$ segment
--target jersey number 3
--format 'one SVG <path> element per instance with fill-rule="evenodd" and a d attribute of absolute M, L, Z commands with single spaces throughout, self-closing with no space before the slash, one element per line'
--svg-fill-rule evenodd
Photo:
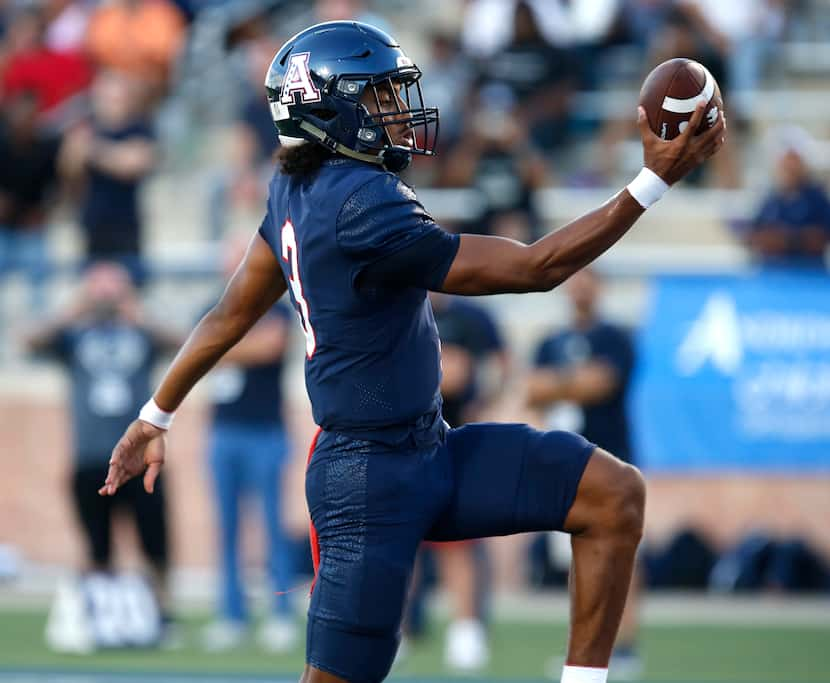
<path fill-rule="evenodd" d="M 306 339 L 306 354 L 309 359 L 313 356 L 316 348 L 316 339 L 309 315 L 309 306 L 304 296 L 299 269 L 299 259 L 294 228 L 291 222 L 287 220 L 281 230 L 282 258 L 289 264 L 290 270 L 289 283 L 298 308 L 298 314 Z"/>

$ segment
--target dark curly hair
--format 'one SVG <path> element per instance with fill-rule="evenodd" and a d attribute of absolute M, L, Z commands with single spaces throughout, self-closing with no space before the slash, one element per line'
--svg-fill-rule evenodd
<path fill-rule="evenodd" d="M 277 153 L 277 159 L 280 165 L 281 173 L 293 176 L 305 176 L 312 175 L 318 171 L 324 162 L 332 157 L 333 153 L 318 143 L 309 142 L 298 146 L 282 146 Z"/>

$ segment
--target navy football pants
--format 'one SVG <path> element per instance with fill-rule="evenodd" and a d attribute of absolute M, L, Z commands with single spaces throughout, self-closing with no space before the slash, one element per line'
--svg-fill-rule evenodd
<path fill-rule="evenodd" d="M 312 543 L 317 571 L 310 604 L 307 637 L 307 662 L 353 683 L 374 683 L 386 677 L 397 649 L 400 623 L 416 551 L 422 540 L 456 540 L 562 528 L 594 445 L 578 435 L 566 432 L 541 432 L 519 424 L 472 424 L 448 431 L 444 443 L 400 448 L 329 432 L 320 432 L 310 456 L 306 480 L 306 494 L 313 526 Z"/>

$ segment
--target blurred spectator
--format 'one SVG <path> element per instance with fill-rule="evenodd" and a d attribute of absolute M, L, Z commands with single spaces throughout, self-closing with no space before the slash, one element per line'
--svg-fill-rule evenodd
<path fill-rule="evenodd" d="M 626 34 L 630 42 L 640 48 L 643 55 L 645 55 L 654 38 L 663 28 L 667 17 L 673 7 L 673 0 L 623 0 L 622 18 Z"/>
<path fill-rule="evenodd" d="M 596 271 L 586 268 L 571 276 L 565 287 L 571 304 L 572 318 L 567 328 L 544 339 L 536 350 L 535 367 L 528 380 L 527 399 L 530 407 L 546 413 L 546 428 L 574 431 L 626 462 L 633 462 L 625 400 L 634 361 L 634 350 L 629 334 L 622 328 L 601 318 L 598 308 L 602 282 Z M 639 579 L 634 576 L 610 668 L 611 675 L 639 675 L 641 664 L 635 650 L 637 630 L 638 593 Z M 556 545 L 565 538 L 565 555 L 569 549 L 565 535 L 553 531 L 547 538 Z"/>
<path fill-rule="evenodd" d="M 497 324 L 487 310 L 469 299 L 431 291 L 429 295 L 441 342 L 442 363 L 443 373 L 441 388 L 443 403 L 442 413 L 451 426 L 456 427 L 477 419 L 486 405 L 492 402 L 507 378 L 509 362 L 507 351 Z"/>
<path fill-rule="evenodd" d="M 741 119 L 750 117 L 752 110 L 752 95 L 759 85 L 765 60 L 769 58 L 775 41 L 783 32 L 786 17 L 785 2 L 777 0 L 686 0 L 676 0 L 678 8 L 684 13 L 705 43 L 716 51 L 725 64 L 727 76 L 718 81 L 727 84 L 732 94 L 730 109 Z"/>
<path fill-rule="evenodd" d="M 508 87 L 516 101 L 514 115 L 520 127 L 530 133 L 530 138 L 545 150 L 550 150 L 564 142 L 567 136 L 569 99 L 575 85 L 570 55 L 567 49 L 555 47 L 543 35 L 540 18 L 544 13 L 534 9 L 527 0 L 518 0 L 512 16 L 507 17 L 507 26 L 513 26 L 508 41 L 491 54 L 484 54 L 478 61 L 478 77 L 482 92 L 491 84 L 499 84 Z M 482 99 L 475 114 L 486 114 L 492 103 L 486 99 Z"/>
<path fill-rule="evenodd" d="M 150 85 L 150 95 L 159 96 L 166 91 L 174 63 L 183 45 L 185 37 L 185 18 L 175 5 L 165 0 L 110 0 L 101 5 L 93 14 L 89 24 L 86 49 L 99 67 L 122 71 Z"/>
<path fill-rule="evenodd" d="M 721 89 L 726 113 L 731 114 L 729 90 L 730 83 L 724 55 L 696 25 L 693 19 L 673 0 L 640 0 L 634 3 L 640 11 L 633 17 L 643 22 L 642 29 L 649 27 L 652 31 L 649 40 L 649 55 L 641 79 L 654 67 L 666 60 L 681 57 L 698 61 L 710 71 Z M 740 142 L 734 139 L 738 134 L 737 126 L 732 126 L 727 142 L 713 160 L 697 169 L 685 179 L 685 183 L 700 184 L 704 181 L 721 188 L 738 188 L 741 183 L 738 152 Z M 610 183 L 617 168 L 619 143 L 628 136 L 636 134 L 636 112 L 632 111 L 631 115 L 607 120 L 600 135 L 598 145 L 605 153 L 595 156 L 593 172 Z"/>
<path fill-rule="evenodd" d="M 468 92 L 471 86 L 472 74 L 472 67 L 461 50 L 456 36 L 444 30 L 434 29 L 430 36 L 430 52 L 427 62 L 420 68 L 429 75 L 422 82 L 425 102 L 430 106 L 437 106 L 440 112 L 441 127 L 439 141 L 439 154 L 447 149 L 457 140 L 461 133 L 463 120 L 463 98 L 458 94 Z"/>
<path fill-rule="evenodd" d="M 707 66 L 722 90 L 726 110 L 732 117 L 734 125 L 727 143 L 713 161 L 712 166 L 718 187 L 738 188 L 741 183 L 736 136 L 752 117 L 752 97 L 760 82 L 764 62 L 772 51 L 774 40 L 782 34 L 785 24 L 784 3 L 774 0 L 736 0 L 730 3 L 719 0 L 675 0 L 675 9 L 669 13 L 666 27 L 659 33 L 653 44 L 653 65 L 674 57 L 685 57 L 696 60 Z"/>
<path fill-rule="evenodd" d="M 730 85 L 722 43 L 714 43 L 711 37 L 702 32 L 687 12 L 680 8 L 685 5 L 680 5 L 672 8 L 665 14 L 663 27 L 652 36 L 650 46 L 651 52 L 649 69 L 668 59 L 683 57 L 697 61 L 705 65 L 723 90 L 728 92 Z"/>
<path fill-rule="evenodd" d="M 478 194 L 477 213 L 472 219 L 470 225 L 464 226 L 466 231 L 495 234 L 494 229 L 505 224 L 496 218 L 508 212 L 524 214 L 527 218 L 526 225 L 535 228 L 536 218 L 532 197 L 533 192 L 547 185 L 547 164 L 528 136 L 527 129 L 519 118 L 517 105 L 511 91 L 503 85 L 487 85 L 478 92 L 474 109 L 460 140 L 449 152 L 447 160 L 442 164 L 436 183 L 442 187 L 472 188 Z M 529 239 L 531 234 L 519 235 L 511 234 L 516 239 Z"/>
<path fill-rule="evenodd" d="M 443 416 L 453 428 L 479 418 L 485 405 L 495 399 L 508 374 L 508 356 L 498 328 L 489 313 L 483 308 L 465 299 L 434 292 L 429 293 L 441 341 Z M 485 549 L 477 540 L 448 543 L 425 543 L 434 553 L 441 582 L 453 601 L 451 622 L 448 626 L 445 647 L 445 657 L 448 668 L 458 671 L 475 671 L 485 667 L 489 659 L 489 650 L 483 616 L 487 579 L 487 559 Z M 420 571 L 411 592 L 410 604 L 407 611 L 407 630 L 414 635 L 419 631 L 424 593 L 418 584 L 424 578 Z"/>
<path fill-rule="evenodd" d="M 233 57 L 237 80 L 242 84 L 233 123 L 228 132 L 230 147 L 226 165 L 213 182 L 210 194 L 210 230 L 212 239 L 220 239 L 225 230 L 229 211 L 232 207 L 260 208 L 267 193 L 268 182 L 274 171 L 273 155 L 278 146 L 278 138 L 271 112 L 262 87 L 263 78 L 280 43 L 273 35 L 266 14 L 256 14 L 246 20 L 232 31 L 229 41 L 233 43 Z"/>
<path fill-rule="evenodd" d="M 62 110 L 73 96 L 83 92 L 88 86 L 92 77 L 91 68 L 80 51 L 71 49 L 60 49 L 45 44 L 46 19 L 42 11 L 34 6 L 29 6 L 13 14 L 6 36 L 6 61 L 2 76 L 2 98 L 11 97 L 22 92 L 35 94 L 39 113 L 48 116 L 50 121 L 58 125 L 64 117 Z"/>
<path fill-rule="evenodd" d="M 651 66 L 655 66 L 665 60 L 677 57 L 683 57 L 700 62 L 710 71 L 721 89 L 726 111 L 732 113 L 730 94 L 733 89 L 724 44 L 714 41 L 713 37 L 702 31 L 694 18 L 684 9 L 686 5 L 680 2 L 678 7 L 668 14 L 664 28 L 656 36 L 652 44 Z M 738 188 L 741 182 L 737 147 L 733 138 L 738 134 L 737 126 L 733 126 L 727 139 L 727 143 L 707 167 L 703 166 L 687 178 L 687 182 L 699 183 L 708 166 L 712 171 L 714 184 L 723 188 Z M 738 116 L 737 110 L 734 116 L 737 122 Z"/>
<path fill-rule="evenodd" d="M 59 139 L 40 130 L 37 125 L 37 99 L 34 93 L 20 92 L 6 99 L 2 112 L 2 127 L 0 131 L 0 281 L 14 270 L 23 270 L 27 276 L 31 289 L 30 303 L 33 311 L 40 312 L 45 302 L 44 282 L 48 274 L 46 227 L 49 201 L 55 185 Z"/>
<path fill-rule="evenodd" d="M 282 652 L 292 649 L 296 643 L 298 634 L 286 591 L 294 573 L 291 544 L 287 540 L 282 521 L 282 471 L 289 453 L 282 412 L 282 376 L 290 310 L 281 304 L 276 304 L 243 339 L 224 356 L 219 367 L 212 372 L 213 403 L 210 462 L 219 521 L 222 583 L 220 618 L 206 627 L 202 637 L 205 648 L 212 651 L 225 650 L 245 643 L 248 617 L 240 573 L 240 512 L 249 495 L 259 499 L 266 538 L 267 569 L 272 595 L 268 616 L 259 631 L 259 644 L 269 651 Z M 224 252 L 226 277 L 230 278 L 244 255 L 247 239 L 231 239 Z"/>
<path fill-rule="evenodd" d="M 539 37 L 549 44 L 565 48 L 579 45 L 600 43 L 608 35 L 620 13 L 621 0 L 472 0 L 468 4 L 461 38 L 465 48 L 471 54 L 478 57 L 491 56 L 503 49 L 516 37 L 517 24 L 513 24 L 513 18 L 518 15 L 520 4 L 530 12 L 537 27 Z"/>
<path fill-rule="evenodd" d="M 44 6 L 47 17 L 47 27 L 45 37 L 45 41 L 48 47 L 57 51 L 82 51 L 84 48 L 89 21 L 95 6 L 94 0 L 45 0 Z"/>
<path fill-rule="evenodd" d="M 586 268 L 571 277 L 564 286 L 572 309 L 572 320 L 566 328 L 545 338 L 537 348 L 533 371 L 529 379 L 528 402 L 535 409 L 548 411 L 547 422 L 549 426 L 579 432 L 589 440 L 628 462 L 632 460 L 625 396 L 634 362 L 634 353 L 630 335 L 622 328 L 601 318 L 598 307 L 602 284 L 600 276 L 596 271 Z"/>
<path fill-rule="evenodd" d="M 825 190 L 813 177 L 810 167 L 810 158 L 815 142 L 805 130 L 794 127 L 781 130 L 778 134 L 776 161 L 776 187 L 765 198 L 745 237 L 745 242 L 759 260 L 769 264 L 783 264 L 818 267 L 824 266 L 824 254 L 830 238 L 830 201 Z"/>
<path fill-rule="evenodd" d="M 69 373 L 71 392 L 70 410 L 73 440 L 73 469 L 71 482 L 74 505 L 87 542 L 87 570 L 112 572 L 111 525 L 114 511 L 125 506 L 134 517 L 142 547 L 152 569 L 154 585 L 165 619 L 169 622 L 169 603 L 167 593 L 169 558 L 164 476 L 157 480 L 153 495 L 145 493 L 141 478 L 130 481 L 113 497 L 99 496 L 98 491 L 106 478 L 112 447 L 137 414 L 150 390 L 151 373 L 162 352 L 177 349 L 183 340 L 168 329 L 152 324 L 145 318 L 127 272 L 115 263 L 98 263 L 88 269 L 73 304 L 52 320 L 36 327 L 23 337 L 29 351 L 51 354 L 58 358 Z"/>
<path fill-rule="evenodd" d="M 368 10 L 366 0 L 315 0 L 313 6 L 314 20 L 318 22 L 348 20 L 355 20 L 370 24 L 392 35 L 391 28 L 386 20 L 381 16 Z"/>
<path fill-rule="evenodd" d="M 61 152 L 60 167 L 63 174 L 80 196 L 80 223 L 86 239 L 86 254 L 89 259 L 115 259 L 127 266 L 138 283 L 142 282 L 141 244 L 143 220 L 139 206 L 139 190 L 143 181 L 157 165 L 158 157 L 154 136 L 150 123 L 141 111 L 141 85 L 127 76 L 113 72 L 103 72 L 97 77 L 92 90 L 93 117 L 90 123 L 78 127 L 68 133 Z"/>

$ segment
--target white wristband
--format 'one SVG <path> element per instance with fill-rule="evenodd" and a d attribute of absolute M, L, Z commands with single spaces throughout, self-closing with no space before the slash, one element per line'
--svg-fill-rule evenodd
<path fill-rule="evenodd" d="M 608 668 L 600 668 L 564 665 L 560 683 L 606 683 L 608 675 Z"/>
<path fill-rule="evenodd" d="M 161 409 L 152 397 L 141 409 L 138 418 L 163 430 L 168 430 L 172 424 L 173 420 L 175 416 L 175 412 L 167 412 Z"/>
<path fill-rule="evenodd" d="M 626 188 L 631 195 L 645 210 L 658 201 L 669 188 L 669 185 L 660 177 L 648 168 L 644 167 L 636 177 L 628 184 Z"/>

